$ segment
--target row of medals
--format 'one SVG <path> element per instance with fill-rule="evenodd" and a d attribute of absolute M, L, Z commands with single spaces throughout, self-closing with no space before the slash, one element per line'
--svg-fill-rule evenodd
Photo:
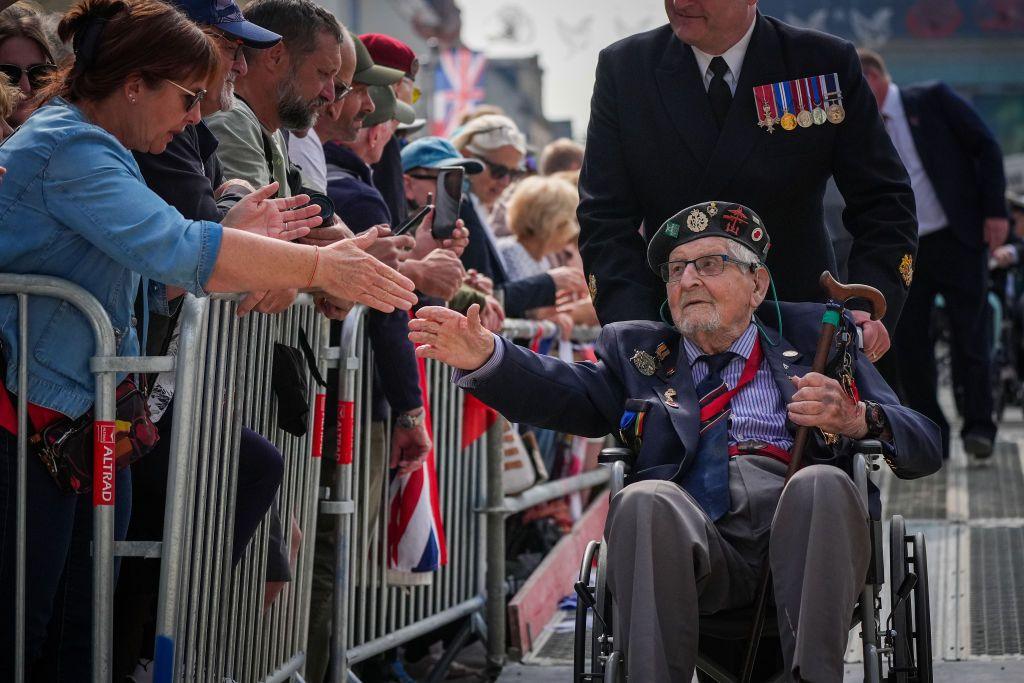
<path fill-rule="evenodd" d="M 784 130 L 791 131 L 799 126 L 805 128 L 815 125 L 821 125 L 828 121 L 834 124 L 840 124 L 845 118 L 845 110 L 839 100 L 828 104 L 826 109 L 817 106 L 811 110 L 802 110 L 795 115 L 786 111 L 779 120 L 771 116 L 771 109 L 767 102 L 762 105 L 762 109 L 765 113 L 765 117 L 760 125 L 766 126 L 769 132 L 777 122 Z"/>

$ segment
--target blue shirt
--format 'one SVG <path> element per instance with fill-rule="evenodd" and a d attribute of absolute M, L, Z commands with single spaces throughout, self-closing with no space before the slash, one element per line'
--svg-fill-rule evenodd
<path fill-rule="evenodd" d="M 114 329 L 119 356 L 138 355 L 138 342 L 131 314 L 141 275 L 202 296 L 218 254 L 222 232 L 218 223 L 187 220 L 147 187 L 132 154 L 108 131 L 87 121 L 80 109 L 59 98 L 39 110 L 0 147 L 0 165 L 8 169 L 0 185 L 0 272 L 48 275 L 66 279 L 88 290 L 106 310 Z M 77 418 L 94 402 L 94 381 L 87 362 L 95 353 L 93 335 L 88 321 L 71 306 L 52 298 L 30 297 L 29 310 L 28 401 Z M 18 345 L 17 300 L 11 295 L 0 297 L 0 336 L 8 350 L 5 385 L 15 392 Z M 166 300 L 162 284 L 151 287 L 152 311 L 167 313 Z"/>
<path fill-rule="evenodd" d="M 730 445 L 748 439 L 753 439 L 777 446 L 787 451 L 792 447 L 793 439 L 786 427 L 787 409 L 768 363 L 762 354 L 761 363 L 753 379 L 731 398 L 730 407 L 732 413 L 728 434 Z M 758 328 L 752 323 L 728 350 L 738 355 L 722 370 L 722 378 L 729 389 L 735 388 L 758 337 Z M 707 362 L 698 359 L 705 353 L 687 337 L 683 341 L 695 387 L 708 375 Z"/>

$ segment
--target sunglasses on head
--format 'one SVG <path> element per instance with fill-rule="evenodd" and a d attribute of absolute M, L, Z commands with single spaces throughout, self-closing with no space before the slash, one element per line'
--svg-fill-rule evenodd
<path fill-rule="evenodd" d="M 0 72 L 7 77 L 11 85 L 17 87 L 21 80 L 23 74 L 27 74 L 29 84 L 34 89 L 40 88 L 43 84 L 44 80 L 58 68 L 55 64 L 47 63 L 31 65 L 25 68 L 17 65 L 9 64 L 0 64 Z"/>
<path fill-rule="evenodd" d="M 186 105 L 185 108 L 185 112 L 190 112 L 195 106 L 204 100 L 207 93 L 206 89 L 200 89 L 194 92 L 169 79 L 163 79 L 165 80 L 189 96 L 185 98 Z"/>

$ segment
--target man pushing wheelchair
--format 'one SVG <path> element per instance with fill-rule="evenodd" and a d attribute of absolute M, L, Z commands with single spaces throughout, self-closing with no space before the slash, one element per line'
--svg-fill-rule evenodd
<path fill-rule="evenodd" d="M 616 641 L 626 644 L 628 676 L 634 681 L 691 681 L 696 666 L 699 616 L 753 605 L 764 566 L 768 560 L 787 680 L 840 681 L 851 618 L 871 559 L 867 509 L 850 476 L 853 443 L 863 438 L 881 441 L 885 462 L 902 479 L 935 473 L 941 465 L 940 435 L 935 424 L 901 404 L 867 358 L 857 352 L 853 322 L 836 314 L 830 322 L 836 329 L 826 373 L 810 372 L 826 310 L 822 304 L 766 302 L 771 278 L 763 263 L 771 243 L 766 227 L 750 208 L 725 202 L 708 202 L 687 208 L 664 223 L 649 245 L 648 265 L 665 280 L 671 325 L 642 320 L 605 326 L 596 347 L 597 363 L 567 363 L 528 351 L 483 329 L 475 307 L 466 316 L 437 306 L 421 309 L 409 329 L 418 354 L 456 367 L 453 381 L 513 421 L 595 438 L 615 431 L 636 454 L 628 486 L 612 499 L 605 532 L 608 544 L 608 583 L 616 605 Z M 799 426 L 812 428 L 803 455 L 804 467 L 785 480 Z M 880 517 L 877 489 L 871 492 L 873 518 Z"/>

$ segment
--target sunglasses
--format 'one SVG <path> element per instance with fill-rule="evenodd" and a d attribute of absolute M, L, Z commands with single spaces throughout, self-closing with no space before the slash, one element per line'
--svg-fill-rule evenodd
<path fill-rule="evenodd" d="M 185 109 L 186 112 L 190 112 L 195 106 L 204 100 L 207 93 L 206 89 L 199 89 L 198 91 L 194 92 L 169 79 L 163 79 L 165 80 L 189 96 L 185 99 L 186 104 Z"/>
<path fill-rule="evenodd" d="M 352 86 L 340 81 L 335 81 L 334 84 L 335 93 L 334 102 L 339 102 L 352 92 L 354 88 Z"/>
<path fill-rule="evenodd" d="M 413 173 L 406 174 L 411 178 L 421 180 L 425 180 L 436 181 L 439 174 Z"/>
<path fill-rule="evenodd" d="M 233 47 L 233 51 L 231 59 L 232 62 L 239 60 L 243 52 L 244 44 L 242 40 L 238 39 L 232 39 L 218 33 L 214 33 L 215 36 L 226 44 Z"/>
<path fill-rule="evenodd" d="M 48 76 L 57 70 L 57 65 L 50 63 L 39 64 L 31 65 L 25 68 L 17 65 L 9 64 L 0 64 L 0 72 L 7 77 L 11 85 L 17 87 L 21 79 L 23 74 L 27 74 L 29 84 L 32 89 L 37 89 L 41 87 Z"/>
<path fill-rule="evenodd" d="M 481 156 L 474 156 L 486 166 L 491 176 L 494 180 L 500 180 L 508 176 L 513 181 L 517 180 L 523 177 L 526 173 L 525 169 L 517 168 L 513 168 L 492 162 Z"/>

